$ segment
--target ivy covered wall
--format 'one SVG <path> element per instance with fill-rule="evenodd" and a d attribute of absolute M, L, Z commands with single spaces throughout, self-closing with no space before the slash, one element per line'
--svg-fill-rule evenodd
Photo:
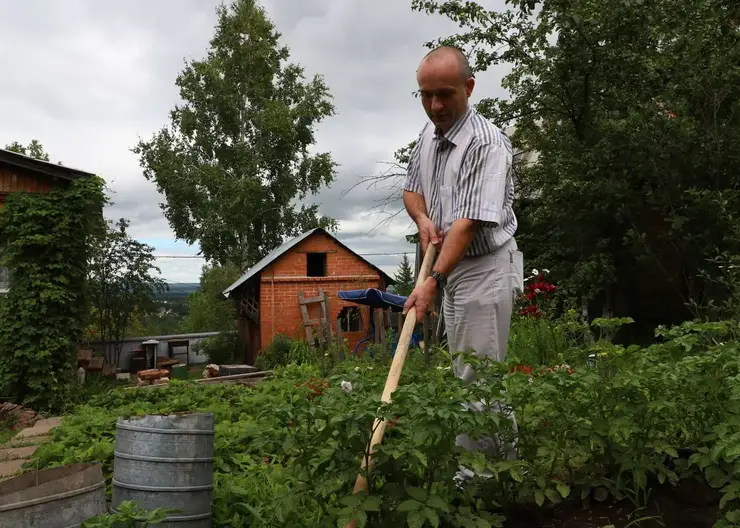
<path fill-rule="evenodd" d="M 55 411 L 65 401 L 73 380 L 76 363 L 76 344 L 84 327 L 87 310 L 86 286 L 87 266 L 91 238 L 102 225 L 102 210 L 105 203 L 104 182 L 99 177 L 74 180 L 68 187 L 55 189 L 48 193 L 14 193 L 8 196 L 5 206 L 0 212 L 0 243 L 3 247 L 3 263 L 10 271 L 9 291 L 0 306 L 0 397 L 32 407 L 38 411 Z"/>

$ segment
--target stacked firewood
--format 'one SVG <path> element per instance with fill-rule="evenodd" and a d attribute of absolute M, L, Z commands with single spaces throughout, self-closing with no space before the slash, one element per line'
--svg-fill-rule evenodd
<path fill-rule="evenodd" d="M 149 369 L 137 372 L 137 386 L 152 385 L 161 385 L 169 383 L 169 371 L 165 369 Z"/>

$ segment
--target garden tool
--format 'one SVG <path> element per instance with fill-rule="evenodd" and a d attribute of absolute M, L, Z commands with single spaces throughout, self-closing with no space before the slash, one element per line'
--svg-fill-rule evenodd
<path fill-rule="evenodd" d="M 407 314 L 404 323 L 381 398 L 381 402 L 390 403 L 393 391 L 397 388 L 413 332 L 416 325 L 416 308 L 412 307 Z M 374 431 L 367 451 L 368 456 L 362 458 L 361 471 L 368 470 L 372 467 L 372 455 L 375 447 L 383 438 L 386 426 L 385 420 L 376 418 L 373 427 Z M 429 242 L 415 286 L 421 285 L 426 279 L 431 271 L 437 248 Z M 357 476 L 353 494 L 357 494 L 368 489 L 368 482 L 361 472 Z M 344 528 L 356 528 L 356 520 L 347 524 Z"/>

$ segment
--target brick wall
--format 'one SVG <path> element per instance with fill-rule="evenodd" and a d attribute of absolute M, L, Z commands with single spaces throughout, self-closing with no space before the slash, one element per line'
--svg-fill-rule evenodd
<path fill-rule="evenodd" d="M 328 294 L 331 325 L 336 338 L 337 332 L 337 317 L 343 307 L 357 305 L 340 300 L 337 295 L 337 291 L 370 288 L 385 288 L 379 273 L 357 256 L 339 245 L 329 237 L 321 233 L 316 233 L 289 251 L 261 273 L 260 304 L 261 348 L 267 348 L 277 332 L 299 338 L 305 338 L 300 307 L 298 301 L 298 292 L 302 290 L 305 297 L 316 297 L 320 288 Z M 327 252 L 326 277 L 307 277 L 307 252 Z M 344 333 L 344 337 L 349 341 L 350 348 L 354 348 L 357 342 L 365 337 L 370 324 L 368 307 L 360 307 L 362 314 L 362 328 L 360 332 Z M 319 319 L 320 304 L 309 305 L 309 318 Z"/>

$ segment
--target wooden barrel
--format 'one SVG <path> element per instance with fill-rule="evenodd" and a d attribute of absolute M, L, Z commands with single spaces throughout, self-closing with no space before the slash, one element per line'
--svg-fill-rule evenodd
<path fill-rule="evenodd" d="M 81 526 L 82 522 L 107 512 L 105 498 L 105 482 L 101 466 L 92 464 L 74 464 L 65 466 L 30 472 L 0 483 L 0 527 L 27 528 L 35 527 L 54 528 L 75 528 Z"/>
<path fill-rule="evenodd" d="M 122 501 L 131 500 L 147 511 L 162 507 L 180 511 L 169 516 L 158 528 L 203 528 L 211 526 L 212 518 L 211 506 L 214 480 L 214 423 L 212 413 L 179 413 L 170 415 L 150 415 L 126 419 L 118 418 L 114 466 L 112 508 L 116 509 Z"/>

